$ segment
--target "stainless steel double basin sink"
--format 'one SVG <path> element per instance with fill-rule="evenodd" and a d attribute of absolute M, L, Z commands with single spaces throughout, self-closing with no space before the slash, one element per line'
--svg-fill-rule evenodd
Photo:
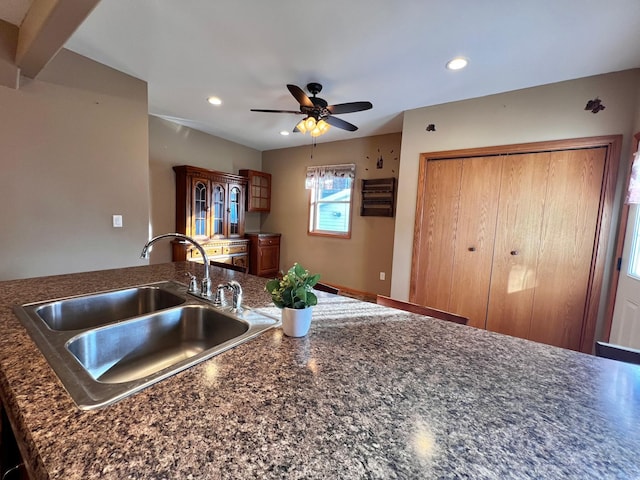
<path fill-rule="evenodd" d="M 245 342 L 277 324 L 278 320 L 244 306 L 239 313 L 215 307 L 210 303 L 187 293 L 187 287 L 178 282 L 168 281 L 111 291 L 15 306 L 14 311 L 28 331 L 80 409 L 99 408 L 113 403 L 148 386 L 224 351 Z"/>

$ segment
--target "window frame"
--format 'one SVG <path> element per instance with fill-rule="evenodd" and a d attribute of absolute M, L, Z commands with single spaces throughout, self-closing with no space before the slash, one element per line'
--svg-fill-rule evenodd
<path fill-rule="evenodd" d="M 354 205 L 354 185 L 356 180 L 354 172 L 354 177 L 347 177 L 350 183 L 349 190 L 349 201 L 318 201 L 318 195 L 321 190 L 315 182 L 308 190 L 307 229 L 307 235 L 333 238 L 346 239 L 350 239 L 352 234 L 352 220 Z M 316 229 L 314 228 L 315 220 L 318 215 L 318 210 L 321 204 L 335 204 L 348 205 L 348 209 L 347 232 L 342 232 Z M 328 165 L 326 168 L 330 168 L 335 166 Z M 354 170 L 355 173 L 355 165 Z"/>
<path fill-rule="evenodd" d="M 640 280 L 640 206 L 636 206 L 634 225 L 629 254 L 629 260 L 626 273 L 629 277 Z"/>

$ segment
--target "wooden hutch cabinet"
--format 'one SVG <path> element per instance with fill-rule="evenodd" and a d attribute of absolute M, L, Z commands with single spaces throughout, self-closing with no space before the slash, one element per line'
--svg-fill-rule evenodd
<path fill-rule="evenodd" d="M 277 233 L 247 233 L 246 235 L 250 242 L 250 254 L 249 273 L 259 276 L 272 278 L 276 277 L 279 271 L 280 249 L 280 240 L 281 234 Z"/>
<path fill-rule="evenodd" d="M 175 166 L 176 184 L 176 232 L 189 236 L 201 243 L 210 260 L 246 267 L 248 260 L 248 241 L 244 237 L 244 227 L 245 223 L 244 212 L 247 179 L 241 176 L 190 166 Z M 185 242 L 173 241 L 173 261 L 193 260 L 198 262 L 201 256 L 197 250 Z"/>
<path fill-rule="evenodd" d="M 246 210 L 249 212 L 270 212 L 271 186 L 271 174 L 253 170 L 245 170 L 239 170 L 240 175 L 246 177 L 248 181 L 248 187 L 246 203 Z"/>

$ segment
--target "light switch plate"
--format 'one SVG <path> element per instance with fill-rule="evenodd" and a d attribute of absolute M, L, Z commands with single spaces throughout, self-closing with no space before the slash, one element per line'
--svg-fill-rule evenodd
<path fill-rule="evenodd" d="M 113 227 L 115 228 L 119 228 L 123 227 L 123 220 L 122 215 L 113 215 Z"/>

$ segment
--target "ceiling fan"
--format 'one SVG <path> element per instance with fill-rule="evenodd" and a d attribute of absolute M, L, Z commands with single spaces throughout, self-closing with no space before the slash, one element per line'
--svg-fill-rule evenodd
<path fill-rule="evenodd" d="M 301 88 L 295 85 L 288 84 L 287 87 L 290 92 L 298 102 L 300 106 L 300 110 L 281 110 L 259 109 L 251 109 L 251 111 L 258 112 L 299 114 L 307 116 L 294 127 L 293 131 L 305 133 L 309 131 L 312 137 L 318 136 L 327 132 L 329 125 L 349 131 L 356 131 L 358 127 L 332 115 L 357 112 L 367 110 L 372 108 L 372 103 L 367 101 L 353 102 L 330 105 L 323 99 L 316 96 L 322 89 L 322 85 L 318 83 L 314 82 L 307 84 L 307 89 L 312 95 L 312 97 L 307 96 Z"/>

